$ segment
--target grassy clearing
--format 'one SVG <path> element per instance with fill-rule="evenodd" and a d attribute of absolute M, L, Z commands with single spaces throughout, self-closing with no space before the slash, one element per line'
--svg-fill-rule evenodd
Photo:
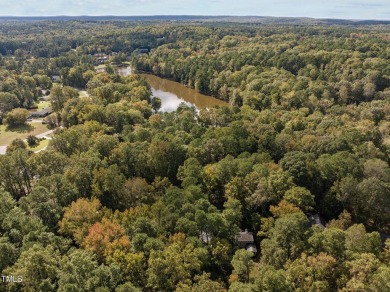
<path fill-rule="evenodd" d="M 7 129 L 5 125 L 0 125 L 0 146 L 9 145 L 14 139 L 19 138 L 23 140 L 27 138 L 27 136 L 32 135 L 37 135 L 45 132 L 49 130 L 48 129 L 46 125 L 41 123 L 29 123 L 28 125 L 24 126 L 14 129 Z"/>
<path fill-rule="evenodd" d="M 38 109 L 37 110 L 39 111 L 44 109 L 50 106 L 50 101 L 41 101 L 36 105 L 38 105 Z"/>
<path fill-rule="evenodd" d="M 40 140 L 39 144 L 34 147 L 29 147 L 28 145 L 27 149 L 35 152 L 36 151 L 40 150 L 46 147 L 47 146 L 48 146 L 50 140 L 46 139 L 45 139 L 41 141 Z"/>

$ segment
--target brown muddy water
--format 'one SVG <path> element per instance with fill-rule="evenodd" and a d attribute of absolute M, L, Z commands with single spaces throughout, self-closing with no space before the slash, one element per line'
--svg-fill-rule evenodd
<path fill-rule="evenodd" d="M 161 106 L 160 111 L 165 112 L 171 112 L 176 110 L 181 103 L 184 103 L 189 106 L 194 106 L 197 110 L 214 107 L 215 106 L 230 106 L 227 102 L 199 93 L 196 89 L 189 88 L 180 83 L 165 79 L 149 74 L 139 74 L 147 80 L 151 87 L 152 97 L 159 97 L 161 100 Z M 130 66 L 126 67 L 118 67 L 116 70 L 119 75 L 124 76 L 130 75 L 132 71 Z"/>

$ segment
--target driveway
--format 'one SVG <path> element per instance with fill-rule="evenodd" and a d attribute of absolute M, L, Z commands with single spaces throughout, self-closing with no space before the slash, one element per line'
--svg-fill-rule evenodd
<path fill-rule="evenodd" d="M 35 136 L 38 138 L 44 138 L 48 140 L 51 140 L 52 138 L 46 135 L 49 135 L 55 131 L 53 130 L 49 130 L 49 131 L 42 133 L 38 135 Z M 38 153 L 44 150 L 46 150 L 47 146 L 45 146 L 45 147 L 39 150 L 35 151 L 34 152 L 34 153 Z"/>
<path fill-rule="evenodd" d="M 28 122 L 29 124 L 34 123 L 42 123 L 43 121 L 43 119 L 32 119 L 32 120 Z"/>
<path fill-rule="evenodd" d="M 50 130 L 48 131 L 47 131 L 43 133 L 36 135 L 37 138 L 45 138 L 49 140 L 53 138 L 47 136 L 51 134 L 55 131 L 54 130 Z"/>

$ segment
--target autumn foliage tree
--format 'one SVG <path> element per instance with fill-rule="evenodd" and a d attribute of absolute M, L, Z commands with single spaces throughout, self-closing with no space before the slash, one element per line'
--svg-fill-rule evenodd
<path fill-rule="evenodd" d="M 94 224 L 89 228 L 88 235 L 86 236 L 81 244 L 84 248 L 93 252 L 97 255 L 98 259 L 102 260 L 103 259 L 111 254 L 116 250 L 128 251 L 130 247 L 130 243 L 129 239 L 126 235 L 125 229 L 115 222 L 110 221 L 104 217 L 103 220 Z"/>
<path fill-rule="evenodd" d="M 64 214 L 63 218 L 59 223 L 59 231 L 63 234 L 70 236 L 74 239 L 76 243 L 81 244 L 84 240 L 88 233 L 90 227 L 101 219 L 104 215 L 104 210 L 100 204 L 99 200 L 95 199 L 90 200 L 81 198 L 74 202 L 69 206 L 64 209 Z"/>

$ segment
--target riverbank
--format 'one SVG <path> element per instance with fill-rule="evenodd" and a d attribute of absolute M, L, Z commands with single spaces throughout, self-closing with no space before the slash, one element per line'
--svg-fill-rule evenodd
<path fill-rule="evenodd" d="M 151 97 L 158 97 L 161 101 L 161 106 L 160 111 L 165 112 L 171 112 L 176 110 L 182 102 L 189 106 L 194 106 L 198 111 L 202 109 L 209 108 L 216 106 L 229 106 L 228 102 L 216 98 L 202 93 L 192 88 L 170 79 L 162 78 L 146 72 L 136 72 L 147 80 L 151 87 L 152 95 Z M 125 77 L 133 73 L 131 66 L 113 66 L 118 74 Z M 98 72 L 103 72 L 106 65 L 100 65 L 94 68 Z"/>

